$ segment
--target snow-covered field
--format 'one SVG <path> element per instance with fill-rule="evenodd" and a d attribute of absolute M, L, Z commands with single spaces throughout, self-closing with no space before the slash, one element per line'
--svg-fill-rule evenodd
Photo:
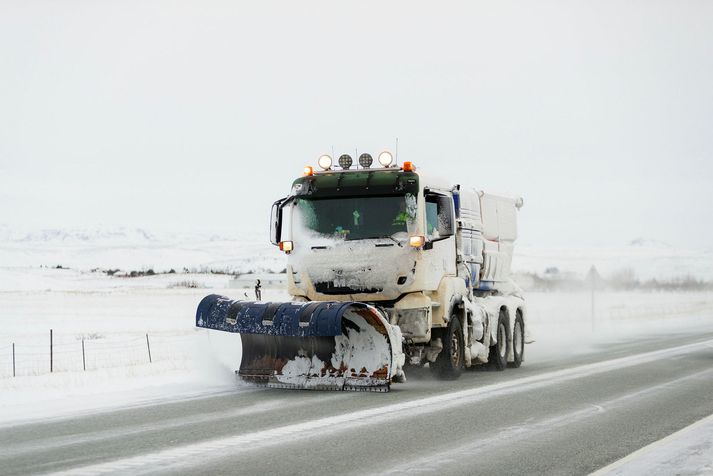
<path fill-rule="evenodd" d="M 227 235 L 188 233 L 154 233 L 141 229 L 122 228 L 102 229 L 15 231 L 0 224 L 0 267 L 54 267 L 59 265 L 79 270 L 106 269 L 167 271 L 171 269 L 179 270 L 229 270 L 233 272 L 270 271 L 278 272 L 285 267 L 284 255 L 268 242 L 267 230 L 247 229 Z M 514 271 L 542 274 L 547 268 L 557 268 L 561 272 L 583 277 L 593 264 L 603 276 L 626 269 L 632 270 L 638 278 L 646 280 L 656 278 L 660 280 L 686 276 L 713 281 L 713 249 L 695 250 L 678 248 L 653 239 L 636 239 L 619 245 L 593 248 L 569 247 L 546 247 L 518 243 L 513 264 Z M 0 290 L 28 287 L 39 288 L 45 284 L 41 281 L 18 284 L 14 279 L 0 281 Z"/>
<path fill-rule="evenodd" d="M 0 303 L 3 325 L 0 329 L 0 393 L 4 402 L 0 409 L 0 421 L 44 417 L 72 411 L 84 411 L 109 406 L 219 391 L 234 391 L 237 385 L 233 373 L 239 364 L 240 342 L 239 336 L 194 329 L 194 311 L 200 299 L 211 292 L 238 297 L 252 290 L 227 289 L 228 275 L 162 275 L 133 278 L 121 278 L 71 270 L 27 268 L 0 269 L 3 282 L 13 278 L 31 285 L 0 291 Z M 713 317 L 713 293 L 600 293 L 596 295 L 594 330 L 591 318 L 591 295 L 587 293 L 529 293 L 529 319 L 536 341 L 527 348 L 527 359 L 556 358 L 559 353 L 586 353 L 593 345 L 656 332 L 674 332 L 684 327 L 709 326 Z M 262 291 L 264 300 L 287 300 L 283 289 L 267 288 Z M 203 289 L 173 288 L 172 284 L 187 279 L 202 283 Z M 54 373 L 49 373 L 49 329 L 53 330 L 54 352 L 53 359 Z M 11 343 L 15 343 L 17 377 L 12 377 Z M 82 361 L 82 338 L 85 346 L 86 372 Z M 150 339 L 152 363 L 148 358 L 147 333 Z"/>
<path fill-rule="evenodd" d="M 19 233 L 0 226 L 0 267 L 51 267 L 62 266 L 80 270 L 103 269 L 170 271 L 170 269 L 209 270 L 228 269 L 235 272 L 270 270 L 279 271 L 285 267 L 283 255 L 267 241 L 267 233 L 250 230 L 228 236 L 186 233 L 177 234 L 169 233 L 156 234 L 140 229 L 45 230 Z M 0 289 L 5 289 L 7 282 L 0 281 Z"/>
<path fill-rule="evenodd" d="M 231 275 L 189 272 L 203 270 L 255 271 L 255 276 L 284 269 L 284 257 L 258 233 L 247 233 L 242 237 L 223 238 L 194 235 L 154 235 L 141 230 L 48 231 L 26 234 L 13 233 L 0 226 L 0 396 L 0 421 L 44 417 L 63 413 L 223 390 L 234 391 L 237 385 L 232 371 L 239 365 L 240 341 L 238 336 L 194 329 L 194 312 L 200 299 L 211 292 L 236 297 L 252 296 L 252 290 L 228 288 Z M 590 346 L 654 332 L 673 332 L 684 327 L 709 326 L 713 317 L 713 292 L 681 293 L 599 292 L 595 295 L 593 321 L 591 295 L 587 292 L 528 293 L 530 326 L 537 341 L 526 349 L 527 359 L 557 358 L 558 354 L 587 352 Z M 666 269 L 707 278 L 713 271 L 713 254 L 705 252 L 683 252 L 658 243 L 641 242 L 610 250 L 562 251 L 522 247 L 513 264 L 519 270 L 540 272 L 550 266 L 581 274 L 593 263 L 605 271 L 632 265 L 640 276 Z M 177 273 L 132 278 L 108 275 L 100 269 L 118 269 L 125 271 L 154 269 L 158 272 L 176 269 Z M 288 300 L 283 288 L 263 288 L 263 300 Z M 53 332 L 53 371 L 50 375 L 49 333 Z M 16 352 L 13 378 L 13 343 Z M 199 288 L 185 288 L 187 282 Z M 57 264 L 71 269 L 56 269 Z"/>

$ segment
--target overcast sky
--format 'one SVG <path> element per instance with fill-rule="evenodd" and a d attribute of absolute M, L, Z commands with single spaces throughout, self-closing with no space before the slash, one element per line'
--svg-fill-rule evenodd
<path fill-rule="evenodd" d="M 0 224 L 21 228 L 133 225 L 153 230 L 224 232 L 266 228 L 270 203 L 288 192 L 291 180 L 323 152 L 381 151 L 399 139 L 399 159 L 463 184 L 525 196 L 520 225 L 522 241 L 529 244 L 618 245 L 642 236 L 688 247 L 709 247 L 713 241 L 713 1 L 667 1 L 409 2 L 65 1 L 0 1 Z"/>

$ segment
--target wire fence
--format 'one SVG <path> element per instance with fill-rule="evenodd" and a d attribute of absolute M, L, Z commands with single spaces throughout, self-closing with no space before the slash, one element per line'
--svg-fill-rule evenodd
<path fill-rule="evenodd" d="M 148 334 L 118 337 L 114 336 L 107 337 L 98 335 L 80 336 L 57 336 L 53 330 L 49 330 L 45 343 L 41 342 L 39 338 L 31 341 L 14 342 L 0 346 L 0 378 L 8 378 L 26 376 L 35 376 L 58 372 L 88 371 L 145 364 L 174 359 L 178 356 L 185 354 L 188 347 L 190 336 L 186 334 L 168 335 L 152 335 Z"/>

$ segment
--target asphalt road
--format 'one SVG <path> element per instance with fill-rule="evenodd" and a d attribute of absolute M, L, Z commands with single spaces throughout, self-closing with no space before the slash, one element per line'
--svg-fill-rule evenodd
<path fill-rule="evenodd" d="M 293 391 L 272 389 L 241 389 L 236 392 L 65 419 L 0 428 L 0 475 L 64 472 L 71 474 L 271 474 L 412 473 L 473 474 L 585 474 L 608 465 L 632 452 L 713 414 L 713 332 L 690 332 L 599 346 L 586 354 L 527 359 L 522 368 L 503 371 L 468 371 L 456 382 L 435 381 L 425 372 L 410 372 L 407 384 L 395 385 L 389 394 Z"/>

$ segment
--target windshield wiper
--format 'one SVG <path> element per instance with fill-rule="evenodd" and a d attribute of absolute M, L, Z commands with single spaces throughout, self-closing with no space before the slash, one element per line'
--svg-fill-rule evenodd
<path fill-rule="evenodd" d="M 395 243 L 400 247 L 403 247 L 403 244 L 391 236 L 390 235 L 388 236 L 382 236 L 368 237 L 363 239 L 389 239 Z M 380 245 L 375 245 L 378 246 Z"/>

